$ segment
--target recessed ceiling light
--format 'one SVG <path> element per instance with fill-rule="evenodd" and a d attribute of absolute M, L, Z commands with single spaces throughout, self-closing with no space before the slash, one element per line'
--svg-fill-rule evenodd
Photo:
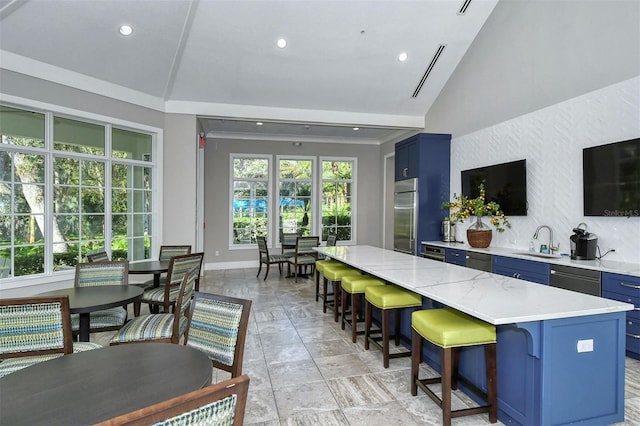
<path fill-rule="evenodd" d="M 359 129 L 359 127 L 353 127 L 354 132 L 355 131 L 358 131 Z"/>
<path fill-rule="evenodd" d="M 282 38 L 279 38 L 276 43 L 278 47 L 282 49 L 286 47 L 287 46 L 287 42 L 286 39 Z"/>
<path fill-rule="evenodd" d="M 401 62 L 403 62 L 407 60 L 408 58 L 408 54 L 405 52 L 403 52 L 399 54 L 398 59 Z"/>
<path fill-rule="evenodd" d="M 256 122 L 256 125 L 261 126 L 263 125 L 263 122 Z"/>
<path fill-rule="evenodd" d="M 119 29 L 120 34 L 127 36 L 131 35 L 133 33 L 133 29 L 131 26 L 127 25 L 122 25 Z"/>

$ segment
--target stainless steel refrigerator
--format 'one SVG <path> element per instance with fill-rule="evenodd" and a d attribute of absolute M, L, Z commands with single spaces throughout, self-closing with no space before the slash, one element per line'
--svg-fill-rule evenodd
<path fill-rule="evenodd" d="M 418 178 L 395 181 L 394 202 L 394 250 L 415 255 L 417 252 L 417 230 L 418 196 Z"/>

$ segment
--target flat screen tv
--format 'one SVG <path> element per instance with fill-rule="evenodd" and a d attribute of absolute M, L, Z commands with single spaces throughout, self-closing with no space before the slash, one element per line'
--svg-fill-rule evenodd
<path fill-rule="evenodd" d="M 582 149 L 583 151 L 583 184 L 584 216 L 605 216 L 640 217 L 640 138 Z"/>
<path fill-rule="evenodd" d="M 498 203 L 502 211 L 508 216 L 527 216 L 527 210 L 526 159 L 467 170 L 461 171 L 462 189 L 462 194 L 470 198 L 476 198 L 479 194 L 479 185 L 484 182 L 486 201 L 494 201 Z"/>

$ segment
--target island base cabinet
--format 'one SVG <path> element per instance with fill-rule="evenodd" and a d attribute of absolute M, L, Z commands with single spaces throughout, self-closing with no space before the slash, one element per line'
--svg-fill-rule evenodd
<path fill-rule="evenodd" d="M 500 421 L 509 425 L 561 425 L 575 423 L 583 425 L 602 425 L 624 421 L 624 374 L 625 316 L 624 312 L 615 313 L 497 326 L 497 339 L 498 400 Z M 486 384 L 484 368 L 484 354 L 476 348 L 466 348 L 461 351 L 459 368 L 460 374 L 479 388 L 486 391 Z M 423 360 L 440 372 L 439 353 L 433 345 L 425 343 L 423 347 Z M 461 384 L 459 388 L 477 402 L 482 402 Z"/>

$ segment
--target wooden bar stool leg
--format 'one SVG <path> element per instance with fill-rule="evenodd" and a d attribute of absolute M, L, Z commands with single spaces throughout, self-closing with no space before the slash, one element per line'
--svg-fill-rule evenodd
<path fill-rule="evenodd" d="M 459 364 L 460 352 L 458 348 L 452 348 L 452 372 L 451 387 L 454 391 L 458 389 L 458 374 Z"/>
<path fill-rule="evenodd" d="M 417 396 L 417 381 L 419 377 L 419 366 L 422 356 L 422 337 L 414 330 L 412 330 L 412 353 L 411 357 L 412 361 L 411 370 L 411 392 L 412 396 Z"/>
<path fill-rule="evenodd" d="M 317 303 L 319 299 L 319 295 L 320 277 L 320 273 L 318 269 L 316 267 L 315 276 L 315 300 Z"/>
<path fill-rule="evenodd" d="M 394 309 L 395 319 L 395 328 L 394 332 L 395 346 L 399 346 L 400 344 L 400 332 L 401 328 L 400 325 L 400 321 L 401 317 L 400 316 L 401 310 L 399 309 Z"/>
<path fill-rule="evenodd" d="M 370 303 L 365 299 L 365 333 L 364 346 L 365 350 L 369 350 L 369 343 L 370 331 L 372 320 L 372 307 Z"/>
<path fill-rule="evenodd" d="M 323 313 L 326 313 L 327 301 L 328 281 L 329 280 L 325 277 L 323 277 Z"/>
<path fill-rule="evenodd" d="M 443 426 L 451 426 L 451 394 L 452 372 L 452 348 L 447 348 L 442 350 L 442 388 L 442 400 L 443 422 Z"/>
<path fill-rule="evenodd" d="M 382 332 L 383 358 L 383 362 L 384 368 L 389 368 L 389 333 L 390 323 L 389 318 L 390 316 L 389 309 L 382 309 Z"/>
<path fill-rule="evenodd" d="M 497 385 L 496 354 L 496 343 L 485 345 L 486 370 L 487 392 L 487 398 L 490 406 L 489 411 L 489 419 L 491 423 L 497 422 L 498 407 L 497 404 Z"/>
<path fill-rule="evenodd" d="M 348 306 L 347 299 L 347 293 L 343 288 L 341 291 L 341 312 L 342 310 L 341 319 L 341 329 L 345 331 L 345 318 L 347 311 L 347 304 Z M 352 325 L 353 323 L 353 318 L 352 320 Z"/>
<path fill-rule="evenodd" d="M 351 307 L 352 315 L 351 313 L 352 323 L 352 342 L 355 343 L 357 342 L 357 330 L 358 318 L 359 304 L 361 296 L 360 294 L 351 294 Z"/>
<path fill-rule="evenodd" d="M 339 309 L 341 297 L 340 297 L 342 292 L 341 281 L 334 281 L 333 283 L 334 301 L 334 322 L 338 322 L 339 313 Z"/>

